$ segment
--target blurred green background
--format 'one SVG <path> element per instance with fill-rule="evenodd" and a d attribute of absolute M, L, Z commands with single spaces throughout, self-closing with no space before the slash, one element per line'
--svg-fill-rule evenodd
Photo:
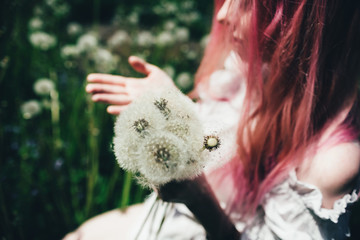
<path fill-rule="evenodd" d="M 204 0 L 161 0 L 157 1 L 115 0 L 2 0 L 0 4 L 0 192 L 0 239 L 61 239 L 67 232 L 71 231 L 88 218 L 111 209 L 142 201 L 147 192 L 132 181 L 131 175 L 125 173 L 118 167 L 111 149 L 114 117 L 107 114 L 105 105 L 92 103 L 84 90 L 86 75 L 93 72 L 109 73 L 130 76 L 140 76 L 129 67 L 127 59 L 130 54 L 140 56 L 166 70 L 180 88 L 186 93 L 192 86 L 192 77 L 200 60 L 211 20 L 212 4 Z"/>
<path fill-rule="evenodd" d="M 162 68 L 169 74 L 180 89 L 187 93 L 193 86 L 193 75 L 200 61 L 210 26 L 212 11 L 212 0 L 162 0 L 156 1 L 120 0 L 2 0 L 0 4 L 0 240 L 45 239 L 61 239 L 67 232 L 71 231 L 88 218 L 108 210 L 142 201 L 148 192 L 133 182 L 130 174 L 125 173 L 118 167 L 111 149 L 114 117 L 107 114 L 105 105 L 92 103 L 84 90 L 86 75 L 93 72 L 109 73 L 130 76 L 140 76 L 128 66 L 127 59 L 130 54 L 137 55 Z M 359 227 L 358 213 L 352 220 L 353 228 Z M 355 231 L 352 239 L 360 239 Z M 355 213 L 360 212 L 355 205 Z"/>

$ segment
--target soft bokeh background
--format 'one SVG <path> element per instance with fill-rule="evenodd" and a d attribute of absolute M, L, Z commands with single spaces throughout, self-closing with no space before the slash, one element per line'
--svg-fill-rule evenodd
<path fill-rule="evenodd" d="M 84 90 L 86 74 L 93 72 L 99 72 L 141 77 L 127 65 L 127 57 L 132 54 L 142 57 L 164 69 L 172 77 L 179 88 L 186 92 L 192 88 L 193 76 L 201 57 L 210 26 L 212 11 L 212 0 L 164 0 L 152 1 L 130 0 L 2 0 L 0 5 L 0 240 L 45 239 L 59 239 L 90 217 L 108 210 L 142 201 L 147 192 L 132 181 L 131 175 L 120 170 L 112 154 L 113 117 L 107 114 L 104 105 L 92 103 Z M 359 221 L 354 217 L 353 223 L 357 226 Z M 356 233 L 352 239 L 360 239 Z"/>

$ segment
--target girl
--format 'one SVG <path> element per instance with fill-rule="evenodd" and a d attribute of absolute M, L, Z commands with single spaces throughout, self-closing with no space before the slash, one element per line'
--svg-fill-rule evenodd
<path fill-rule="evenodd" d="M 347 206 L 358 199 L 360 152 L 358 137 L 359 126 L 357 82 L 360 72 L 360 2 L 344 0 L 278 0 L 274 1 L 254 0 L 215 0 L 215 12 L 210 41 L 196 76 L 196 87 L 191 95 L 199 98 L 197 105 L 200 116 L 204 119 L 222 123 L 222 139 L 233 140 L 233 145 L 224 148 L 222 154 L 227 160 L 223 166 L 206 174 L 207 178 L 223 207 L 241 233 L 241 239 L 344 239 L 349 235 Z M 111 104 L 106 111 L 112 114 L 118 114 L 140 94 L 148 88 L 164 85 L 173 86 L 171 79 L 160 69 L 135 57 L 130 57 L 129 62 L 136 70 L 147 75 L 142 79 L 100 74 L 89 74 L 87 92 L 91 93 L 93 101 Z M 130 224 L 142 222 L 136 219 L 147 204 L 128 208 L 126 215 L 116 210 L 90 220 L 65 239 L 126 239 Z M 205 239 L 205 232 L 182 204 L 174 204 L 159 234 L 158 239 Z M 141 233 L 140 239 L 151 239 L 156 233 L 149 224 L 145 224 L 146 233 Z M 110 237 L 106 238 L 104 232 L 109 233 Z M 107 231 L 101 224 L 106 225 Z"/>

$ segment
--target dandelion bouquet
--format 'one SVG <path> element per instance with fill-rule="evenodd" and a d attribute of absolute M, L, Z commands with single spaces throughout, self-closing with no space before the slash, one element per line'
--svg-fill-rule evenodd
<path fill-rule="evenodd" d="M 193 107 L 194 103 L 187 97 L 177 90 L 170 90 L 169 89 L 148 92 L 133 102 L 118 118 L 115 124 L 114 151 L 119 165 L 124 169 L 138 174 L 141 183 L 146 186 L 157 187 L 167 183 L 173 180 L 182 180 L 192 178 L 200 174 L 203 170 L 206 160 L 206 155 L 220 145 L 220 140 L 215 136 L 204 136 L 201 122 L 197 117 Z"/>
<path fill-rule="evenodd" d="M 208 154 L 220 146 L 220 140 L 216 135 L 204 136 L 202 125 L 195 112 L 193 102 L 179 91 L 166 89 L 146 93 L 131 104 L 124 112 L 120 114 L 115 124 L 114 151 L 120 167 L 139 175 L 139 180 L 144 186 L 153 187 L 164 201 L 184 203 L 193 213 L 196 218 L 203 226 L 208 236 L 212 239 L 239 239 L 239 234 L 229 218 L 223 211 L 202 172 L 208 158 Z"/>

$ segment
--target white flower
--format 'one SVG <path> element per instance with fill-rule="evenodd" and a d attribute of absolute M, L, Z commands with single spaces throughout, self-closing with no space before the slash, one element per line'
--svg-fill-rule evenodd
<path fill-rule="evenodd" d="M 175 41 L 174 36 L 171 32 L 165 31 L 163 32 L 162 32 L 157 36 L 156 43 L 160 46 L 162 47 L 172 45 Z"/>
<path fill-rule="evenodd" d="M 175 70 L 173 66 L 169 65 L 168 65 L 164 67 L 163 66 L 163 70 L 172 78 L 173 78 L 175 74 Z"/>
<path fill-rule="evenodd" d="M 174 21 L 170 20 L 166 21 L 164 24 L 164 28 L 167 30 L 172 30 L 176 27 L 176 23 Z"/>
<path fill-rule="evenodd" d="M 49 79 L 45 78 L 41 78 L 37 80 L 34 85 L 34 92 L 39 95 L 45 96 L 50 95 L 51 91 L 52 91 L 55 89 L 55 85 L 53 81 Z"/>
<path fill-rule="evenodd" d="M 192 60 L 196 59 L 197 55 L 198 56 L 197 52 L 193 50 L 190 50 L 186 52 L 186 58 Z"/>
<path fill-rule="evenodd" d="M 162 125 L 165 123 L 161 114 L 152 104 L 153 99 L 152 96 L 144 96 L 141 98 L 137 99 L 124 111 L 117 118 L 114 129 L 115 133 L 114 142 L 114 152 L 120 166 L 131 171 L 136 172 L 138 168 L 137 160 L 141 153 L 139 146 L 144 142 L 144 136 L 153 133 L 157 126 Z M 143 120 L 147 121 L 147 127 L 139 133 L 137 124 Z"/>
<path fill-rule="evenodd" d="M 177 16 L 178 20 L 186 24 L 191 24 L 198 20 L 200 18 L 200 14 L 198 12 L 192 11 L 194 12 L 186 13 L 182 13 L 180 12 Z"/>
<path fill-rule="evenodd" d="M 138 24 L 139 20 L 139 16 L 138 12 L 132 12 L 127 18 L 130 23 L 134 24 Z"/>
<path fill-rule="evenodd" d="M 189 39 L 189 31 L 187 28 L 183 27 L 180 27 L 175 29 L 175 37 L 178 41 L 182 42 L 190 40 Z"/>
<path fill-rule="evenodd" d="M 38 30 L 42 28 L 43 26 L 43 22 L 40 18 L 36 17 L 35 17 L 31 19 L 29 23 L 29 27 L 33 30 Z"/>
<path fill-rule="evenodd" d="M 163 6 L 166 14 L 167 13 L 168 14 L 175 13 L 178 9 L 177 5 L 174 3 L 169 2 L 165 2 L 164 4 L 163 2 Z"/>
<path fill-rule="evenodd" d="M 153 9 L 154 13 L 158 14 L 159 15 L 167 15 L 175 13 L 178 9 L 177 5 L 175 3 L 165 2 L 160 5 L 155 6 Z"/>
<path fill-rule="evenodd" d="M 210 35 L 205 35 L 205 37 L 204 35 L 200 41 L 200 46 L 203 48 L 205 48 L 209 42 L 210 38 Z"/>
<path fill-rule="evenodd" d="M 49 34 L 44 32 L 35 32 L 30 35 L 30 41 L 33 46 L 42 50 L 47 50 L 55 46 L 57 42 L 55 36 Z"/>
<path fill-rule="evenodd" d="M 195 8 L 194 7 L 194 2 L 192 1 L 182 1 L 181 4 L 181 9 L 187 9 L 187 10 Z"/>
<path fill-rule="evenodd" d="M 161 134 L 151 135 L 142 150 L 144 154 L 141 159 L 143 160 L 139 165 L 139 172 L 151 183 L 156 186 L 161 185 L 172 180 L 178 180 L 191 178 L 197 175 L 201 172 L 203 165 L 199 163 L 199 159 L 201 151 L 197 149 L 198 156 L 187 150 L 187 143 L 176 136 L 168 132 Z"/>
<path fill-rule="evenodd" d="M 78 57 L 80 53 L 80 51 L 76 45 L 64 45 L 66 46 L 62 47 L 61 52 L 61 56 L 65 58 L 67 58 Z"/>
<path fill-rule="evenodd" d="M 30 100 L 22 104 L 21 109 L 22 115 L 24 119 L 29 119 L 37 115 L 41 112 L 41 106 L 39 102 L 35 100 Z"/>
<path fill-rule="evenodd" d="M 147 31 L 142 31 L 137 34 L 136 42 L 137 44 L 138 45 L 142 47 L 147 47 L 151 46 L 154 42 L 155 38 L 151 32 Z"/>
<path fill-rule="evenodd" d="M 190 73 L 186 72 L 182 72 L 184 73 L 180 73 L 176 79 L 176 82 L 178 86 L 182 89 L 186 89 L 190 87 L 192 84 L 192 79 Z"/>
<path fill-rule="evenodd" d="M 115 126 L 114 149 L 115 155 L 120 166 L 127 170 L 138 173 L 145 179 L 144 185 L 153 185 L 157 186 L 173 180 L 179 180 L 193 177 L 201 173 L 205 163 L 205 159 L 202 154 L 204 137 L 200 121 L 197 117 L 194 108 L 194 103 L 178 90 L 157 90 L 145 94 L 137 99 L 120 115 L 116 121 Z"/>
<path fill-rule="evenodd" d="M 96 68 L 97 71 L 102 72 L 109 72 L 113 70 L 116 66 L 116 62 L 117 62 L 115 58 L 111 53 L 111 52 L 106 49 L 102 48 L 98 48 L 93 54 L 92 57 L 95 62 Z"/>
<path fill-rule="evenodd" d="M 112 62 L 113 58 L 112 54 L 107 49 L 99 48 L 95 53 L 94 58 L 95 56 L 95 60 L 99 63 L 103 62 L 106 63 Z"/>
<path fill-rule="evenodd" d="M 70 36 L 74 36 L 80 34 L 82 30 L 82 26 L 80 24 L 73 22 L 71 23 L 69 23 L 67 27 L 67 32 Z"/>
<path fill-rule="evenodd" d="M 130 40 L 130 38 L 127 32 L 123 30 L 118 30 L 110 37 L 107 43 L 112 48 L 122 45 Z"/>
<path fill-rule="evenodd" d="M 78 39 L 77 44 L 77 46 L 80 52 L 83 52 L 90 51 L 96 48 L 98 44 L 98 40 L 97 39 L 93 34 L 89 33 L 83 35 Z"/>

